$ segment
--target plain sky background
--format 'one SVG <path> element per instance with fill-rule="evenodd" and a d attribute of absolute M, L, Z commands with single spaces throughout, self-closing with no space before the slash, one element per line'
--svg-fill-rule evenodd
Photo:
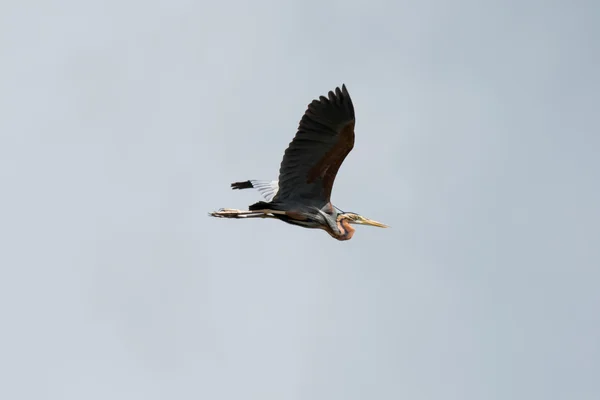
<path fill-rule="evenodd" d="M 0 399 L 163 399 L 352 400 L 357 399 L 600 400 L 600 85 L 599 70 L 600 4 L 595 1 L 197 1 L 11 1 L 0 4 Z M 351 242 L 336 242 L 324 232 L 299 228 L 271 220 L 233 221 L 208 218 L 207 212 L 223 207 L 244 208 L 261 197 L 256 191 L 230 191 L 230 182 L 248 179 L 277 179 L 280 160 L 309 101 L 343 83 L 347 85 L 357 111 L 356 146 L 340 170 L 331 200 L 339 207 L 391 225 L 391 229 L 359 227 Z"/>

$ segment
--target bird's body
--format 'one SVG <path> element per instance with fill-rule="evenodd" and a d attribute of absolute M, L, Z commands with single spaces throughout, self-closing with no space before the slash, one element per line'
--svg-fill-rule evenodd
<path fill-rule="evenodd" d="M 347 240 L 351 238 L 354 232 L 354 228 L 347 223 L 350 218 L 340 218 L 344 214 L 336 209 L 330 202 L 320 208 L 320 203 L 310 204 L 307 202 L 288 203 L 266 202 L 261 201 L 250 206 L 249 211 L 265 209 L 282 212 L 273 214 L 273 217 L 287 223 L 307 228 L 318 229 L 322 229 L 326 231 L 333 237 L 339 240 Z M 232 186 L 241 184 L 239 182 L 232 184 Z"/>
<path fill-rule="evenodd" d="M 355 136 L 354 130 L 355 118 L 353 105 L 345 85 L 329 92 L 328 98 L 322 96 L 310 104 L 299 124 L 298 132 L 285 152 L 278 181 L 265 181 L 253 180 L 242 182 L 236 182 L 231 185 L 233 189 L 257 188 L 266 199 L 250 206 L 248 211 L 225 209 L 209 214 L 216 217 L 235 218 L 276 218 L 285 222 L 307 228 L 315 228 L 322 229 L 338 240 L 349 240 L 355 231 L 351 223 L 383 227 L 387 226 L 354 213 L 345 213 L 334 207 L 330 200 L 331 192 L 336 175 L 347 154 L 353 149 Z"/>

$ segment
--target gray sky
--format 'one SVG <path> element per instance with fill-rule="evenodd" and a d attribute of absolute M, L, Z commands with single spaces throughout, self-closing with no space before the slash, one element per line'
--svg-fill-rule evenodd
<path fill-rule="evenodd" d="M 153 1 L 4 1 L 0 7 L 0 162 L 1 202 L 0 303 L 0 399 L 317 399 L 593 400 L 600 398 L 600 247 L 600 163 L 598 2 L 590 1 L 334 1 L 254 2 Z M 337 242 L 321 231 L 306 230 L 270 220 L 236 221 L 210 219 L 206 212 L 222 207 L 243 208 L 260 198 L 258 192 L 229 190 L 233 180 L 276 179 L 281 158 L 308 102 L 345 82 L 357 113 L 356 145 L 339 172 L 332 199 L 337 206 L 392 225 L 392 230 L 360 227 L 351 242 Z"/>

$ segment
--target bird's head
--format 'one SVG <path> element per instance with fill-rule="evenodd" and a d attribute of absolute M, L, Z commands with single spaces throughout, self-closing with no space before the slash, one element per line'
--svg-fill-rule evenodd
<path fill-rule="evenodd" d="M 355 213 L 351 212 L 345 212 L 340 215 L 343 219 L 346 219 L 349 223 L 354 224 L 358 224 L 378 227 L 383 228 L 388 228 L 388 226 L 384 224 L 367 218 Z"/>

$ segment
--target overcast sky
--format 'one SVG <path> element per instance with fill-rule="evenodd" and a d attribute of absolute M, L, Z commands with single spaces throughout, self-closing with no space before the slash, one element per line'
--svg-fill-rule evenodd
<path fill-rule="evenodd" d="M 30 1 L 4 1 L 0 6 L 0 399 L 57 399 L 356 400 L 361 399 L 460 400 L 600 399 L 600 152 L 599 3 L 594 1 L 229 1 Z M 356 107 L 356 144 L 338 175 L 331 200 L 339 207 L 391 225 L 391 230 L 358 226 L 352 241 L 338 242 L 322 231 L 303 229 L 272 220 L 232 221 L 208 218 L 207 212 L 223 207 L 244 208 L 261 198 L 257 191 L 230 191 L 231 181 L 277 178 L 279 164 L 308 102 L 345 82 Z"/>

